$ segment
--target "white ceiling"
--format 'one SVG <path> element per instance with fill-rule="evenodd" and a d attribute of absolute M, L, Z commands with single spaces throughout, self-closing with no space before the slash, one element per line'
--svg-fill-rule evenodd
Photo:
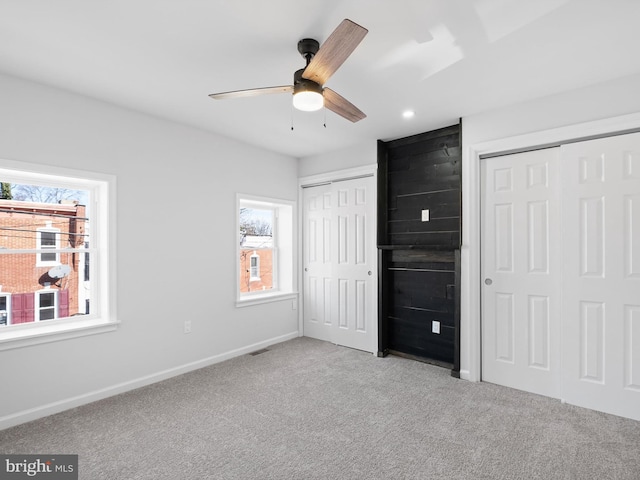
<path fill-rule="evenodd" d="M 400 138 L 455 123 L 460 117 L 640 72 L 640 0 L 190 0 L 0 0 L 0 72 L 43 83 L 146 113 L 232 137 L 276 152 L 301 157 L 342 149 L 368 140 Z M 305 65 L 297 50 L 297 41 L 308 36 L 322 42 L 345 17 L 369 29 L 369 34 L 326 85 L 347 98 L 369 116 L 355 125 L 329 111 L 310 113 L 292 111 L 290 94 L 217 101 L 206 96 L 213 92 L 291 84 L 294 71 Z M 407 121 L 400 116 L 405 109 L 415 109 L 415 118 Z"/>

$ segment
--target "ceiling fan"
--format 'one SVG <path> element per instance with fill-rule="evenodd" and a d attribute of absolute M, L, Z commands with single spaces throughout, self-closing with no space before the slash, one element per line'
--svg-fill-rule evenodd
<path fill-rule="evenodd" d="M 293 92 L 293 106 L 299 110 L 308 111 L 314 111 L 325 107 L 352 122 L 356 122 L 366 117 L 364 113 L 343 97 L 331 89 L 323 86 L 327 81 L 352 53 L 369 31 L 348 19 L 344 19 L 320 47 L 318 40 L 310 39 L 303 39 L 298 42 L 298 51 L 306 61 L 306 67 L 295 72 L 293 85 L 277 86 L 209 94 L 211 98 L 218 100 L 223 99 L 247 97 L 268 94 Z"/>

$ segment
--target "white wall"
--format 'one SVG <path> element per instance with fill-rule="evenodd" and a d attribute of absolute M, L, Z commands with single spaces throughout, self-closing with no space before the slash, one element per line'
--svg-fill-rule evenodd
<path fill-rule="evenodd" d="M 372 165 L 377 163 L 377 141 L 370 141 L 345 149 L 324 154 L 306 157 L 299 160 L 299 165 L 298 169 L 299 177 L 303 177 L 320 174 L 357 167 Z"/>
<path fill-rule="evenodd" d="M 463 169 L 462 173 L 463 193 L 463 228 L 461 302 L 461 377 L 472 380 L 480 380 L 480 271 L 479 223 L 480 181 L 478 153 L 532 146 L 584 136 L 623 130 L 640 126 L 636 113 L 640 112 L 640 74 L 638 74 L 508 107 L 463 118 Z"/>
<path fill-rule="evenodd" d="M 235 212 L 236 191 L 297 201 L 297 160 L 255 148 L 222 137 L 18 79 L 0 75 L 0 163 L 3 159 L 109 173 L 117 176 L 117 278 L 118 318 L 123 324 L 114 332 L 0 352 L 1 428 L 168 376 L 267 344 L 297 336 L 297 312 L 292 309 L 291 300 L 241 308 L 235 308 L 235 258 Z M 184 319 L 192 320 L 192 334 L 183 334 Z"/>
<path fill-rule="evenodd" d="M 481 113 L 463 118 L 463 144 L 467 146 L 490 140 L 498 139 L 617 116 L 640 111 L 640 74 L 638 74 L 546 97 L 496 110 Z"/>

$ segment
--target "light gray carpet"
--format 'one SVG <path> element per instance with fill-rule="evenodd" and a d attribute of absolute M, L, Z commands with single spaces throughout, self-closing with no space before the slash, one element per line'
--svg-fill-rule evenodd
<path fill-rule="evenodd" d="M 640 479 L 640 422 L 565 405 L 558 401 L 489 384 L 465 382 L 451 377 L 448 370 L 396 357 L 377 358 L 372 355 L 303 337 L 271 347 L 267 352 L 254 356 L 246 355 L 157 384 L 0 432 L 0 453 L 79 453 L 80 478 L 88 480 L 313 479 Z"/>

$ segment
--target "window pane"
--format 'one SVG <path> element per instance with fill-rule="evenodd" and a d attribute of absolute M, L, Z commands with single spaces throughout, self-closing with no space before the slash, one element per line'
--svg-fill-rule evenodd
<path fill-rule="evenodd" d="M 240 208 L 240 230 L 244 235 L 255 236 L 260 236 L 271 237 L 273 233 L 273 218 L 274 214 L 273 210 L 269 209 L 245 208 Z"/>
<path fill-rule="evenodd" d="M 84 281 L 87 282 L 90 280 L 90 257 L 89 253 L 85 253 L 87 254 L 84 254 L 84 267 L 83 269 Z M 85 248 L 89 248 L 89 244 L 87 241 L 85 244 Z"/>
<path fill-rule="evenodd" d="M 45 253 L 41 254 L 41 258 L 40 256 L 42 262 L 56 262 L 57 260 L 57 253 L 53 252 L 55 253 Z"/>
<path fill-rule="evenodd" d="M 36 185 L 3 182 L 3 196 L 0 200 L 0 281 L 2 292 L 11 294 L 10 310 L 6 312 L 8 323 L 14 325 L 87 314 L 87 307 L 93 291 L 89 279 L 89 259 L 94 253 L 85 252 L 90 240 L 89 203 L 90 191 L 61 188 L 54 185 Z M 53 252 L 56 248 L 82 250 L 74 252 Z M 39 249 L 38 253 L 15 253 L 16 250 L 28 250 Z M 51 290 L 42 293 L 45 288 Z"/>
<path fill-rule="evenodd" d="M 274 248 L 259 249 L 259 257 L 253 256 L 254 249 L 241 249 L 240 254 L 240 292 L 244 293 L 271 290 L 273 287 L 273 264 Z"/>
<path fill-rule="evenodd" d="M 240 253 L 240 292 L 243 293 L 264 291 L 273 289 L 274 223 L 274 210 L 267 208 L 241 208 L 239 215 L 241 252 Z"/>
<path fill-rule="evenodd" d="M 85 260 L 96 254 L 83 251 L 59 253 L 59 265 L 34 267 L 40 254 L 13 253 L 0 249 L 0 281 L 2 288 L 0 295 L 0 312 L 9 307 L 8 315 L 11 325 L 36 321 L 38 304 L 42 309 L 54 309 L 54 318 L 62 318 L 95 313 L 88 310 L 92 294 L 91 281 L 84 281 L 86 268 Z"/>
<path fill-rule="evenodd" d="M 51 293 L 41 293 L 39 294 L 40 300 L 40 308 L 53 307 L 55 304 L 55 295 L 52 291 Z"/>
<path fill-rule="evenodd" d="M 51 247 L 55 247 L 56 245 L 56 233 L 52 232 L 41 231 L 40 233 L 41 237 L 41 246 L 44 247 L 50 246 Z"/>

